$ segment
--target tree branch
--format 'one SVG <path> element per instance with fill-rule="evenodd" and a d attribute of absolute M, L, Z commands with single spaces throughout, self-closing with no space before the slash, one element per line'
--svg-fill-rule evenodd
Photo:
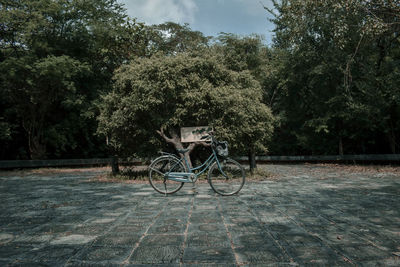
<path fill-rule="evenodd" d="M 168 143 L 176 144 L 175 143 L 173 139 L 166 136 L 162 127 L 160 130 L 156 130 L 157 133 Z"/>
<path fill-rule="evenodd" d="M 183 148 L 182 144 L 180 143 L 180 139 L 176 132 L 174 131 L 170 131 L 171 138 L 166 135 L 163 128 L 159 129 L 161 130 L 156 130 L 157 133 L 168 143 L 169 143 L 173 144 L 175 148 L 179 149 Z M 196 142 L 191 143 L 185 148 L 189 149 L 188 153 L 190 154 L 197 146 L 201 145 L 205 147 L 210 147 L 211 145 L 212 144 L 204 141 L 198 141 Z"/>

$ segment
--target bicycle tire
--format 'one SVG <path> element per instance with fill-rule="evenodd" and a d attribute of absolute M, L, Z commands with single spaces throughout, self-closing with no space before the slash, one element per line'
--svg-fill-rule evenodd
<path fill-rule="evenodd" d="M 241 190 L 244 185 L 245 181 L 245 171 L 243 167 L 237 162 L 231 159 L 225 159 L 220 162 L 221 169 L 226 175 L 226 176 L 222 173 L 216 161 L 210 168 L 208 175 L 208 180 L 211 187 L 215 192 L 221 195 L 226 196 L 230 196 L 236 194 Z"/>
<path fill-rule="evenodd" d="M 183 164 L 176 157 L 170 156 L 161 156 L 153 161 L 149 166 L 149 181 L 151 186 L 158 192 L 162 194 L 172 194 L 177 192 L 183 187 L 184 183 L 182 182 L 178 182 L 166 179 L 164 181 L 164 174 L 168 172 L 185 172 L 185 168 Z"/>

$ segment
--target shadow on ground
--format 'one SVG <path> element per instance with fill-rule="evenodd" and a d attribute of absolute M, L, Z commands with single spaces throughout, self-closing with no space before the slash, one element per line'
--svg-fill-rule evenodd
<path fill-rule="evenodd" d="M 374 265 L 400 266 L 400 177 L 394 173 L 341 171 L 330 167 L 306 165 L 268 165 L 263 167 L 280 178 L 268 181 L 247 183 L 238 196 L 224 197 L 216 195 L 207 184 L 199 184 L 194 191 L 191 185 L 186 185 L 177 194 L 166 197 L 157 193 L 147 184 L 128 184 L 87 182 L 104 170 L 97 171 L 93 169 L 86 172 L 39 173 L 21 176 L 11 174 L 0 176 L 0 266 L 15 265 L 48 265 L 52 266 L 115 265 L 166 264 L 170 266 L 201 265 L 304 265 L 309 264 L 333 266 L 354 265 Z"/>

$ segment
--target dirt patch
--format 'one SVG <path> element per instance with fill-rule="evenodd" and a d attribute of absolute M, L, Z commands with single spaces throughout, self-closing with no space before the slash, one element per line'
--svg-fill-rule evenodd
<path fill-rule="evenodd" d="M 137 166 L 133 168 L 131 167 L 128 172 L 122 172 L 117 175 L 112 175 L 110 172 L 98 175 L 97 177 L 89 179 L 88 181 L 93 182 L 118 183 L 135 184 L 139 184 L 148 183 L 148 172 L 147 167 Z M 252 175 L 247 169 L 246 174 L 246 181 L 256 182 L 258 181 L 273 180 L 277 180 L 281 177 L 279 175 L 271 172 L 262 168 L 260 168 L 255 170 Z M 207 173 L 200 176 L 196 182 L 198 184 L 208 183 L 207 178 Z"/>
<path fill-rule="evenodd" d="M 355 178 L 360 176 L 372 176 L 378 179 L 385 177 L 400 177 L 400 166 L 371 165 L 355 165 L 333 164 L 315 164 L 310 163 L 306 164 L 278 164 L 260 165 L 259 168 L 262 168 L 269 172 L 278 179 L 286 177 L 286 178 L 315 177 L 320 180 L 334 179 L 346 177 L 348 178 L 353 177 Z"/>
<path fill-rule="evenodd" d="M 357 173 L 377 174 L 380 173 L 390 173 L 398 175 L 400 175 L 400 166 L 375 165 L 354 165 L 332 164 L 304 164 L 306 165 L 310 165 L 318 167 L 324 167 L 329 168 L 334 171 L 340 172 Z"/>
<path fill-rule="evenodd" d="M 373 175 L 379 178 L 381 176 L 400 176 L 400 166 L 370 165 L 355 165 L 333 164 L 298 164 L 294 169 L 292 165 L 273 165 L 259 164 L 257 169 L 252 175 L 248 170 L 248 166 L 246 166 L 246 181 L 254 181 L 252 182 L 271 180 L 276 181 L 282 179 L 283 177 L 303 175 L 312 176 L 317 176 L 321 179 L 332 179 L 336 177 L 340 177 L 345 174 L 364 174 Z M 121 167 L 121 174 L 114 176 L 111 173 L 111 167 L 73 168 L 44 168 L 16 170 L 4 170 L 0 171 L 0 177 L 18 176 L 23 177 L 33 175 L 46 175 L 74 173 L 93 172 L 100 173 L 94 178 L 87 179 L 90 182 L 94 182 L 138 184 L 148 183 L 148 179 L 147 166 L 131 166 L 128 168 Z M 196 183 L 207 183 L 206 175 L 202 175 Z"/>
<path fill-rule="evenodd" d="M 45 175 L 54 174 L 71 173 L 92 172 L 102 172 L 102 171 L 106 172 L 110 171 L 110 167 L 94 167 L 90 168 L 45 168 L 29 169 L 7 170 L 1 170 L 0 173 L 0 177 L 15 176 L 20 176 L 22 177 L 32 175 Z"/>

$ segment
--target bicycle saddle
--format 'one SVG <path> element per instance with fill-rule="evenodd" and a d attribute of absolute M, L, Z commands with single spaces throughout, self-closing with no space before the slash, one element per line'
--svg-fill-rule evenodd
<path fill-rule="evenodd" d="M 189 151 L 189 149 L 177 149 L 177 152 L 181 154 L 183 154 Z"/>

